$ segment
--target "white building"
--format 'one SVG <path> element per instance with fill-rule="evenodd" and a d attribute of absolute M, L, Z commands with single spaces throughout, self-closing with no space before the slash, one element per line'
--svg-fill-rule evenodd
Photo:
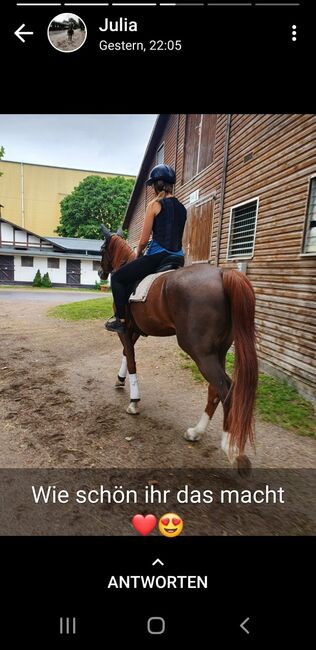
<path fill-rule="evenodd" d="M 100 266 L 100 250 L 103 240 L 94 240 L 74 238 L 54 237 L 41 237 L 0 217 L 0 284 L 31 284 L 37 271 L 40 270 L 42 276 L 48 272 L 51 281 L 54 286 L 61 286 L 68 285 L 72 286 L 95 287 L 95 281 L 99 281 L 98 270 Z"/>

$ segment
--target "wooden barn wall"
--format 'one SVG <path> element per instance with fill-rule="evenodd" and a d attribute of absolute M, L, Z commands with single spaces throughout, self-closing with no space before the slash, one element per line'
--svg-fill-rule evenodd
<path fill-rule="evenodd" d="M 316 317 L 315 285 L 316 257 L 301 255 L 310 175 L 316 174 L 316 115 L 259 115 L 233 115 L 231 127 L 223 222 L 220 249 L 220 265 L 233 266 L 233 262 L 226 260 L 231 206 L 259 196 L 256 237 L 253 258 L 247 261 L 247 275 L 255 288 L 257 304 L 256 313 L 259 358 L 267 370 L 267 363 L 274 374 L 284 373 L 306 394 L 316 400 L 316 355 L 315 351 Z M 244 156 L 252 152 L 252 159 L 245 163 Z"/>
<path fill-rule="evenodd" d="M 161 137 L 158 148 L 163 141 L 165 145 L 165 163 L 173 166 L 176 170 L 177 181 L 175 191 L 177 198 L 184 203 L 188 210 L 187 226 L 184 235 L 184 248 L 186 255 L 186 263 L 197 261 L 208 261 L 210 257 L 211 239 L 214 234 L 213 229 L 213 221 L 219 204 L 223 162 L 224 145 L 227 119 L 227 115 L 218 115 L 217 118 L 213 162 L 189 181 L 183 182 L 186 123 L 186 114 L 171 114 L 164 132 Z M 152 188 L 142 189 L 137 202 L 129 229 L 129 242 L 134 246 L 138 243 L 147 203 L 154 197 Z M 199 189 L 199 200 L 190 206 L 190 194 Z M 208 222 L 207 234 L 210 238 L 209 245 L 205 245 L 205 226 Z M 151 168 L 157 163 L 154 156 L 148 166 L 148 176 Z"/>
<path fill-rule="evenodd" d="M 259 206 L 253 259 L 247 260 L 247 274 L 255 289 L 257 300 L 256 316 L 258 340 L 258 352 L 262 367 L 274 374 L 288 377 L 301 392 L 316 400 L 316 365 L 315 348 L 316 320 L 315 284 L 316 256 L 301 256 L 310 175 L 316 174 L 316 115 L 304 115 L 234 114 L 231 120 L 223 216 L 219 252 L 219 264 L 224 267 L 235 267 L 239 260 L 227 260 L 228 235 L 231 209 L 233 205 L 259 197 Z M 203 258 L 215 265 L 224 159 L 225 138 L 227 131 L 227 114 L 217 115 L 216 132 L 213 163 L 185 184 L 183 179 L 186 115 L 171 114 L 159 144 L 165 141 L 165 162 L 175 167 L 177 175 L 176 195 L 188 208 L 188 224 L 184 239 L 187 264 Z M 152 189 L 142 188 L 129 229 L 129 240 L 133 246 L 138 242 L 147 203 L 153 196 Z M 189 195 L 198 188 L 200 192 L 199 201 L 190 207 Z M 148 166 L 148 172 L 157 162 L 154 157 Z M 205 245 L 205 232 L 210 242 Z M 245 161 L 250 153 L 252 160 Z"/>

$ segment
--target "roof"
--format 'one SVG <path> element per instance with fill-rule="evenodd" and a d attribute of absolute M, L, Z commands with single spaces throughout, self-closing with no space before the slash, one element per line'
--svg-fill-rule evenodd
<path fill-rule="evenodd" d="M 86 253 L 81 250 L 76 253 L 71 251 L 62 250 L 54 251 L 53 249 L 27 248 L 16 248 L 8 246 L 2 246 L 0 249 L 0 255 L 13 255 L 39 257 L 54 257 L 58 258 L 62 257 L 67 258 L 72 258 L 91 259 L 96 260 L 101 259 L 100 250 L 94 253 Z"/>
<path fill-rule="evenodd" d="M 82 250 L 94 251 L 99 252 L 104 240 L 84 239 L 77 238 L 59 237 L 45 237 L 45 240 L 65 250 L 73 250 L 77 251 Z"/>
<path fill-rule="evenodd" d="M 36 163 L 32 163 L 21 161 L 15 161 L 3 159 L 0 162 L 3 163 L 7 163 L 20 164 L 32 166 L 50 168 L 67 170 L 71 171 L 75 171 L 86 172 L 90 174 L 103 174 L 111 176 L 122 176 L 128 178 L 135 178 L 135 175 L 127 174 L 120 172 L 109 172 L 100 170 L 96 170 L 68 167 L 53 165 L 48 165 Z"/>
<path fill-rule="evenodd" d="M 58 248 L 61 252 L 82 251 L 84 252 L 99 253 L 104 240 L 85 239 L 61 237 L 43 237 L 25 228 L 7 220 L 1 217 L 0 221 L 8 224 L 16 229 L 23 231 L 45 242 Z M 3 253 L 5 249 L 2 247 L 0 250 Z M 29 247 L 24 250 L 31 250 Z M 12 248 L 8 249 L 12 252 Z"/>
<path fill-rule="evenodd" d="M 149 175 L 149 168 L 153 158 L 160 143 L 160 140 L 170 115 L 171 114 L 160 114 L 156 121 L 148 144 L 144 156 L 135 184 L 126 212 L 122 227 L 124 229 L 128 228 L 139 194 L 145 181 Z"/>

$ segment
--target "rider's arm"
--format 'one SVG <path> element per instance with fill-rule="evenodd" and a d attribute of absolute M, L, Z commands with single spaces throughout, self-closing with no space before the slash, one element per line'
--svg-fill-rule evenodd
<path fill-rule="evenodd" d="M 147 244 L 150 238 L 153 226 L 153 222 L 155 217 L 159 210 L 159 203 L 155 202 L 151 202 L 147 208 L 141 235 L 136 252 L 136 256 L 139 257 Z"/>

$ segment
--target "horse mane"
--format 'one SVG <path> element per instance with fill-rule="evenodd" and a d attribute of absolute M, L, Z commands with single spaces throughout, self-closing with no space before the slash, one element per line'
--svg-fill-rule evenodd
<path fill-rule="evenodd" d="M 134 260 L 136 256 L 135 253 L 127 242 L 121 236 L 114 234 L 116 235 L 112 235 L 109 244 L 109 253 L 111 260 L 113 270 L 116 270 L 125 264 Z"/>

